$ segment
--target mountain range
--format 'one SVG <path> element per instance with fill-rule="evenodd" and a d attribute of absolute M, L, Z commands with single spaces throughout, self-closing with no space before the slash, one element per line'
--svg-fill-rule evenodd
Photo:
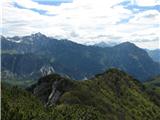
<path fill-rule="evenodd" d="M 2 79 L 13 79 L 25 80 L 36 79 L 40 76 L 44 76 L 53 73 L 58 73 L 66 77 L 77 80 L 88 79 L 92 77 L 96 74 L 103 72 L 110 68 L 117 68 L 122 70 L 133 76 L 137 79 L 144 81 L 151 78 L 156 75 L 160 74 L 160 64 L 153 61 L 146 51 L 129 42 L 125 42 L 111 47 L 107 47 L 103 48 L 95 46 L 87 46 L 83 45 L 67 40 L 58 40 L 54 38 L 46 36 L 40 33 L 36 33 L 28 36 L 24 36 L 20 37 L 19 36 L 11 37 L 7 37 L 1 36 L 2 52 L 1 51 L 2 69 Z"/>

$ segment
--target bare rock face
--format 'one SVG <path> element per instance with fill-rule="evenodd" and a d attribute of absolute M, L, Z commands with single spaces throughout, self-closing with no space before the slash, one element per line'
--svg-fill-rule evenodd
<path fill-rule="evenodd" d="M 43 66 L 40 70 L 41 75 L 44 76 L 55 73 L 55 71 L 53 67 L 51 66 L 45 65 L 47 66 Z"/>
<path fill-rule="evenodd" d="M 59 81 L 55 81 L 52 85 L 52 90 L 49 96 L 48 95 L 48 99 L 46 105 L 49 106 L 50 106 L 56 103 L 60 97 L 62 93 L 62 91 L 57 90 L 57 87 L 60 82 Z"/>
<path fill-rule="evenodd" d="M 45 106 L 52 106 L 56 104 L 59 100 L 61 96 L 62 96 L 64 92 L 69 91 L 71 88 L 72 90 L 73 81 L 70 80 L 66 78 L 64 78 L 59 75 L 55 74 L 50 74 L 52 75 L 49 75 L 45 77 L 43 77 L 39 79 L 37 84 L 35 84 L 28 89 L 29 90 L 45 104 Z"/>

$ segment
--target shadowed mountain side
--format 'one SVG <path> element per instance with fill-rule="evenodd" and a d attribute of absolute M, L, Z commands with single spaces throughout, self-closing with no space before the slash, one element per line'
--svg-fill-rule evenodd
<path fill-rule="evenodd" d="M 54 72 L 68 76 L 73 79 L 81 80 L 80 79 L 90 78 L 96 74 L 103 72 L 107 69 L 112 68 L 118 68 L 132 75 L 136 78 L 142 81 L 146 80 L 150 78 L 159 74 L 160 72 L 160 64 L 155 62 L 148 56 L 147 52 L 131 43 L 127 42 L 111 47 L 102 48 L 94 46 L 87 46 L 79 44 L 66 40 L 58 40 L 51 38 L 39 33 L 33 34 L 29 36 L 19 37 L 8 38 L 2 37 L 2 68 L 12 73 L 23 77 L 24 75 L 27 79 L 34 78 L 38 78 L 40 69 L 44 68 L 48 70 L 54 69 Z M 49 73 L 53 73 L 53 71 L 48 71 Z M 15 42 L 19 40 L 21 42 Z M 40 75 L 42 76 L 42 72 Z"/>

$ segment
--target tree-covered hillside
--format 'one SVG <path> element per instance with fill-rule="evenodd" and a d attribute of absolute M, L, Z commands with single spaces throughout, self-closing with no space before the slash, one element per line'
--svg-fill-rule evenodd
<path fill-rule="evenodd" d="M 26 91 L 16 87 L 8 87 L 2 84 L 2 117 L 5 120 L 10 120 L 11 117 L 14 120 L 50 120 L 143 120 L 156 120 L 160 119 L 160 106 L 151 98 L 151 94 L 147 92 L 145 87 L 141 83 L 134 79 L 130 76 L 123 72 L 115 69 L 111 69 L 101 74 L 99 74 L 89 80 L 80 81 L 76 81 L 65 78 L 55 74 L 40 78 L 37 83 L 26 89 L 28 90 Z"/>
<path fill-rule="evenodd" d="M 146 86 L 146 91 L 151 95 L 151 99 L 155 101 L 156 104 L 160 105 L 160 76 L 156 76 L 156 77 L 148 81 L 144 82 L 145 88 Z"/>

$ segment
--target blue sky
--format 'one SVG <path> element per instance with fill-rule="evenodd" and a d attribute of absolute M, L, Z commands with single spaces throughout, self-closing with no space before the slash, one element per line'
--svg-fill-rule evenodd
<path fill-rule="evenodd" d="M 6 36 L 10 36 L 21 35 L 19 36 L 28 35 L 34 33 L 39 32 L 43 33 L 49 36 L 55 37 L 59 39 L 64 38 L 72 40 L 72 41 L 84 44 L 87 43 L 92 44 L 103 41 L 106 42 L 122 42 L 129 41 L 134 43 L 140 47 L 153 49 L 155 48 L 159 48 L 159 39 L 160 25 L 159 27 L 160 19 L 160 0 L 4 0 L 2 3 L 2 34 Z"/>
<path fill-rule="evenodd" d="M 72 0 L 33 0 L 34 2 L 38 2 L 39 4 L 50 5 L 54 5 L 58 6 L 62 4 L 60 3 L 70 3 L 74 1 Z"/>

